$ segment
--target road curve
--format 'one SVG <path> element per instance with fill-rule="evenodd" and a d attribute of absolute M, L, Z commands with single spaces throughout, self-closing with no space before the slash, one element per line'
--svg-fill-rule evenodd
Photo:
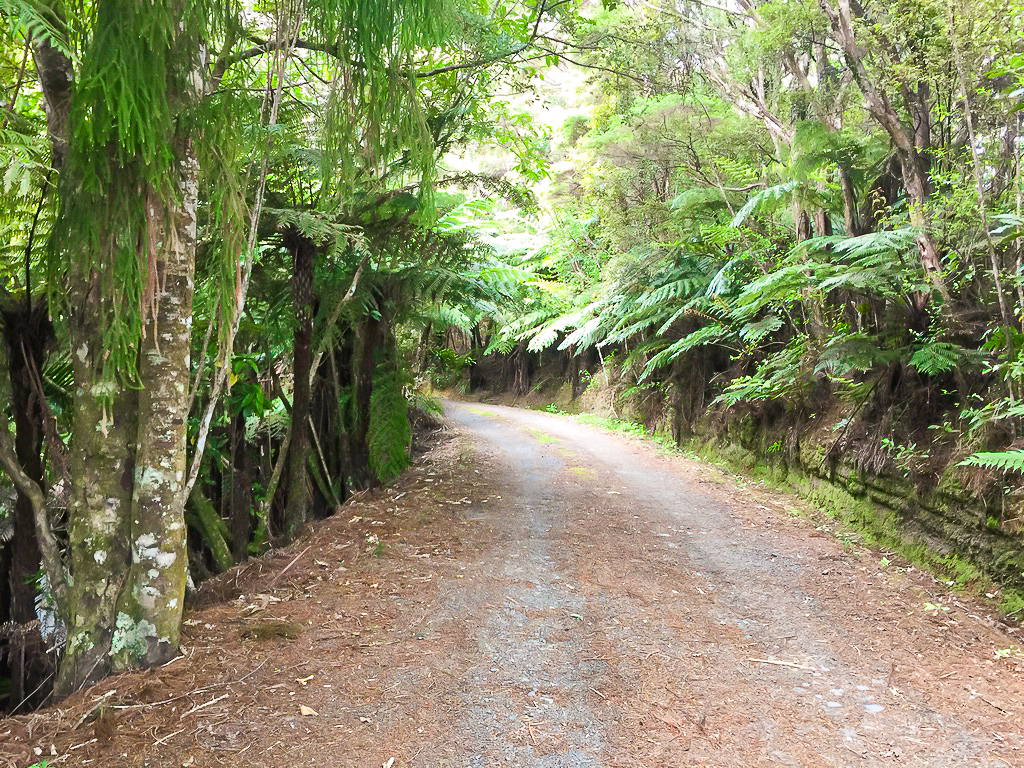
<path fill-rule="evenodd" d="M 570 767 L 631 765 L 758 766 L 1011 766 L 1023 764 L 1019 675 L 999 665 L 1009 641 L 995 626 L 964 603 L 927 590 L 931 583 L 868 552 L 856 552 L 787 512 L 786 500 L 724 485 L 717 471 L 559 416 L 488 405 L 448 403 L 447 415 L 474 448 L 471 465 L 492 490 L 488 498 L 474 499 L 470 516 L 481 536 L 475 551 L 465 555 L 464 575 L 441 590 L 426 629 L 464 620 L 467 639 L 460 680 L 447 707 L 461 713 L 446 745 L 421 745 L 417 765 Z"/>

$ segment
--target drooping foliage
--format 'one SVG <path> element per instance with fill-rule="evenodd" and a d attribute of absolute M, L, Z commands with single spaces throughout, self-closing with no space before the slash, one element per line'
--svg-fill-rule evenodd
<path fill-rule="evenodd" d="M 526 262 L 533 275 L 557 277 L 558 289 L 541 290 L 527 311 L 499 324 L 491 350 L 553 349 L 594 366 L 611 357 L 626 401 L 648 398 L 675 409 L 687 430 L 712 411 L 765 419 L 789 412 L 788 429 L 826 411 L 857 423 L 841 435 L 866 467 L 894 461 L 890 445 L 938 440 L 937 460 L 979 448 L 1011 446 L 1019 431 L 1013 409 L 1022 394 L 1018 363 L 1024 308 L 1020 269 L 1020 61 L 1013 42 L 1020 34 L 1021 10 L 1004 4 L 871 3 L 856 5 L 821 2 L 774 2 L 728 10 L 685 1 L 668 7 L 626 6 L 589 15 L 576 31 L 594 45 L 585 95 L 564 127 L 552 164 L 558 174 L 549 201 L 555 210 L 548 239 Z"/>

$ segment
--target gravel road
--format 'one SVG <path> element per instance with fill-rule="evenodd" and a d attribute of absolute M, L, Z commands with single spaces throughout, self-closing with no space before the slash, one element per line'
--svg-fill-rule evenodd
<path fill-rule="evenodd" d="M 434 622 L 466 621 L 470 642 L 458 705 L 463 714 L 445 759 L 452 766 L 510 765 L 561 768 L 610 765 L 981 766 L 1006 768 L 1021 764 L 1021 687 L 1015 667 L 1000 667 L 995 651 L 1011 642 L 998 628 L 961 602 L 925 591 L 939 586 L 910 569 L 891 566 L 874 553 L 851 551 L 767 496 L 730 490 L 716 471 L 556 415 L 486 405 L 449 403 L 448 416 L 475 447 L 475 462 L 493 492 L 470 516 L 483 533 L 481 551 L 465 559 L 465 576 L 442 589 Z"/>

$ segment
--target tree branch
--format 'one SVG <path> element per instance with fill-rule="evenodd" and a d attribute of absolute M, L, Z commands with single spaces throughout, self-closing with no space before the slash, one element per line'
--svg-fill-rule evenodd
<path fill-rule="evenodd" d="M 38 541 L 45 571 L 62 616 L 68 605 L 68 583 L 67 574 L 57 541 L 51 529 L 47 512 L 45 495 L 41 487 L 25 473 L 19 462 L 10 436 L 9 425 L 5 416 L 0 410 L 0 465 L 13 482 L 18 490 L 30 501 Z"/>

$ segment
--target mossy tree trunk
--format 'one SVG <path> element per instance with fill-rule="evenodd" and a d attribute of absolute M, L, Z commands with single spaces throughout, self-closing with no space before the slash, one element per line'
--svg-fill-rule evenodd
<path fill-rule="evenodd" d="M 139 353 L 139 387 L 111 386 L 103 371 L 105 356 L 100 330 L 103 314 L 113 311 L 109 298 L 102 295 L 95 268 L 72 267 L 72 308 L 69 320 L 76 385 L 71 456 L 72 484 L 69 561 L 73 582 L 68 606 L 69 638 L 57 680 L 57 695 L 65 694 L 116 671 L 162 663 L 177 653 L 185 589 L 187 561 L 184 517 L 189 363 L 198 188 L 198 165 L 192 145 L 183 139 L 177 145 L 178 199 L 146 206 L 156 281 L 153 309 Z"/>
<path fill-rule="evenodd" d="M 350 440 L 349 445 L 350 475 L 356 488 L 372 487 L 376 480 L 370 465 L 369 431 L 370 427 L 370 409 L 378 360 L 378 351 L 386 334 L 382 320 L 367 313 L 356 329 L 352 369 L 352 388 Z"/>

